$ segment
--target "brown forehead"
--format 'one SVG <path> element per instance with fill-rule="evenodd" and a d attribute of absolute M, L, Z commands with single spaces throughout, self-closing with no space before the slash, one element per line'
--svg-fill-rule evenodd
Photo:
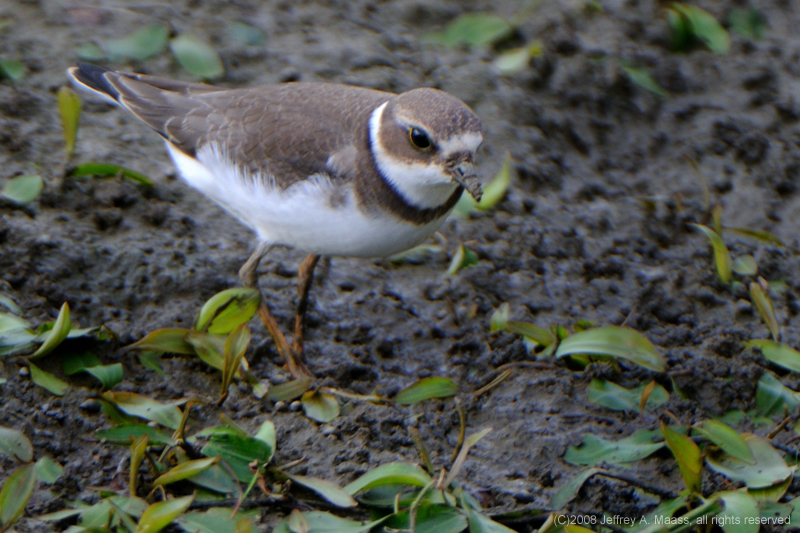
<path fill-rule="evenodd" d="M 414 124 L 425 128 L 429 134 L 441 139 L 445 139 L 457 134 L 472 133 L 482 133 L 482 124 L 477 115 L 463 102 L 457 98 L 445 92 L 429 88 L 419 88 L 400 94 L 390 103 L 394 107 L 393 111 L 398 117 L 402 117 Z"/>

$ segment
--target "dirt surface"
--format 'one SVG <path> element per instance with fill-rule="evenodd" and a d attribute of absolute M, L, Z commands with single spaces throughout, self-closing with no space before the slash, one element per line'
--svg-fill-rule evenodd
<path fill-rule="evenodd" d="M 579 1 L 547 2 L 526 18 L 518 1 L 255 2 L 185 1 L 126 8 L 90 2 L 67 10 L 65 2 L 29 1 L 0 3 L 0 57 L 22 60 L 29 72 L 17 86 L 0 83 L 0 179 L 34 171 L 46 179 L 42 197 L 28 208 L 0 205 L 0 277 L 9 284 L 4 290 L 35 325 L 53 319 L 65 300 L 82 326 L 105 324 L 119 340 L 87 346 L 106 363 L 122 362 L 126 377 L 116 390 L 134 391 L 165 401 L 191 396 L 201 401 L 191 414 L 194 428 L 216 424 L 222 412 L 250 431 L 269 418 L 277 425 L 279 464 L 305 457 L 298 472 L 346 483 L 373 467 L 394 460 L 419 461 L 407 427 L 417 424 L 438 467 L 448 466 L 460 427 L 452 400 L 409 407 L 355 403 L 331 423 L 319 425 L 294 410 L 255 398 L 247 385 L 234 386 L 223 408 L 214 407 L 220 376 L 198 361 L 165 356 L 163 377 L 143 367 L 133 353 L 120 349 L 157 328 L 189 325 L 201 304 L 217 291 L 238 285 L 237 272 L 252 248 L 252 236 L 232 218 L 179 180 L 159 137 L 126 113 L 104 104 L 85 102 L 76 154 L 67 164 L 55 96 L 80 44 L 119 36 L 158 19 L 209 41 L 220 52 L 227 70 L 220 84 L 233 87 L 297 80 L 342 82 L 397 92 L 433 85 L 462 98 L 482 117 L 487 135 L 478 160 L 482 175 L 490 178 L 510 152 L 514 179 L 506 199 L 489 215 L 447 221 L 442 228 L 444 251 L 414 264 L 335 258 L 321 265 L 310 298 L 306 359 L 320 384 L 355 392 L 390 396 L 424 376 L 446 376 L 460 384 L 470 432 L 489 426 L 495 428 L 472 452 L 460 478 L 490 513 L 547 509 L 555 491 L 582 470 L 563 461 L 565 451 L 589 433 L 616 439 L 642 428 L 656 428 L 666 409 L 685 425 L 732 410 L 753 408 L 757 382 L 768 362 L 741 342 L 769 336 L 743 285 L 731 288 L 717 281 L 708 241 L 687 224 L 710 223 L 708 204 L 721 206 L 724 225 L 771 231 L 787 248 L 725 236 L 734 255 L 754 253 L 763 278 L 788 285 L 775 303 L 785 342 L 796 347 L 800 262 L 797 257 L 800 172 L 800 11 L 792 1 L 754 2 L 768 20 L 767 36 L 758 42 L 734 35 L 730 54 L 714 55 L 700 46 L 687 53 L 672 53 L 664 9 L 658 2 L 602 0 L 600 12 Z M 67 378 L 73 387 L 60 399 L 33 385 L 18 360 L 0 360 L 0 425 L 22 430 L 33 442 L 37 456 L 48 455 L 64 465 L 66 476 L 52 487 L 40 486 L 27 510 L 30 517 L 64 508 L 66 499 L 97 497 L 96 487 L 125 490 L 128 448 L 96 441 L 94 431 L 111 425 L 89 400 L 100 391 L 89 378 Z M 627 365 L 594 364 L 581 371 L 549 359 L 536 367 L 517 366 L 510 377 L 477 399 L 471 393 L 490 382 L 500 364 L 535 360 L 519 336 L 489 332 L 489 316 L 506 301 L 515 319 L 570 327 L 580 320 L 634 327 L 661 348 L 668 363 L 663 375 Z M 447 49 L 420 39 L 466 11 L 495 13 L 521 21 L 509 47 L 540 38 L 544 53 L 518 74 L 502 77 L 491 64 L 499 50 Z M 673 392 L 666 407 L 651 415 L 624 414 L 588 403 L 586 389 L 594 376 L 632 387 L 655 379 Z M 590 481 L 568 509 L 638 517 L 658 502 L 627 484 L 603 478 Z M 276 249 L 261 268 L 260 285 L 280 323 L 288 329 L 294 313 L 296 273 L 302 254 Z M 675 462 L 667 451 L 615 471 L 677 494 L 684 487 Z M 113 162 L 146 174 L 158 183 L 151 191 L 120 179 L 65 179 L 65 167 L 89 161 Z M 289 379 L 273 342 L 255 319 L 249 361 L 255 374 L 276 384 Z M 151 60 L 114 65 L 127 70 L 188 79 L 168 52 Z M 621 69 L 623 60 L 648 68 L 670 96 L 664 100 L 634 85 Z M 231 21 L 246 21 L 266 33 L 263 47 L 233 43 L 225 31 Z M 479 263 L 448 280 L 445 271 L 459 242 L 478 252 Z M 697 3 L 722 21 L 738 2 L 702 1 Z M 285 509 L 264 509 L 261 528 L 266 531 L 284 516 Z M 706 474 L 704 493 L 725 487 L 723 477 Z M 50 526 L 25 518 L 18 531 L 48 531 Z M 0 456 L 0 482 L 16 463 Z M 781 375 L 785 385 L 798 389 L 797 375 Z M 57 358 L 42 365 L 59 374 Z M 511 524 L 527 532 L 536 521 Z M 800 493 L 796 482 L 787 496 Z"/>

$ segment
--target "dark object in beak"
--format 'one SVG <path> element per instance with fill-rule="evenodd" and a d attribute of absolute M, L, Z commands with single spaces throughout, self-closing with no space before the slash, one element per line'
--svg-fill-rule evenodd
<path fill-rule="evenodd" d="M 464 187 L 468 192 L 476 201 L 480 201 L 482 194 L 482 187 L 479 179 L 477 175 L 475 166 L 471 163 L 467 162 L 463 162 L 452 169 L 451 173 L 452 179 L 457 183 Z"/>

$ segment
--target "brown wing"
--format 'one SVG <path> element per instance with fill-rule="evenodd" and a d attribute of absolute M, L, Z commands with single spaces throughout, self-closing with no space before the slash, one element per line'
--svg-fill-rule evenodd
<path fill-rule="evenodd" d="M 88 65 L 80 65 L 69 70 L 73 79 L 93 91 L 112 98 L 185 153 L 193 155 L 206 144 L 214 143 L 237 164 L 243 165 L 256 175 L 272 175 L 278 184 L 284 188 L 311 175 L 325 173 L 343 179 L 349 177 L 353 150 L 368 147 L 367 124 L 372 110 L 395 95 L 367 89 L 331 84 L 301 83 L 269 85 L 244 89 L 227 89 L 148 76 L 124 74 Z"/>

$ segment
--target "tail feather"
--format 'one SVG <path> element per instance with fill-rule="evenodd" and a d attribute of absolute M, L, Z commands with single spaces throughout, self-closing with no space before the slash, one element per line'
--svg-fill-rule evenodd
<path fill-rule="evenodd" d="M 199 136 L 204 133 L 203 128 L 195 129 L 187 128 L 188 116 L 194 112 L 200 111 L 195 121 L 205 124 L 207 114 L 213 111 L 213 107 L 196 100 L 196 96 L 215 92 L 221 90 L 212 86 L 166 79 L 151 76 L 122 73 L 106 68 L 78 62 L 77 66 L 68 68 L 67 74 L 77 86 L 103 98 L 110 103 L 116 104 L 126 109 L 166 139 L 185 152 L 191 154 L 195 149 Z"/>
<path fill-rule="evenodd" d="M 106 77 L 106 74 L 114 71 L 110 69 L 84 63 L 79 63 L 74 67 L 70 67 L 67 72 L 69 77 L 78 85 L 106 99 L 120 104 L 120 93 L 109 81 Z"/>

